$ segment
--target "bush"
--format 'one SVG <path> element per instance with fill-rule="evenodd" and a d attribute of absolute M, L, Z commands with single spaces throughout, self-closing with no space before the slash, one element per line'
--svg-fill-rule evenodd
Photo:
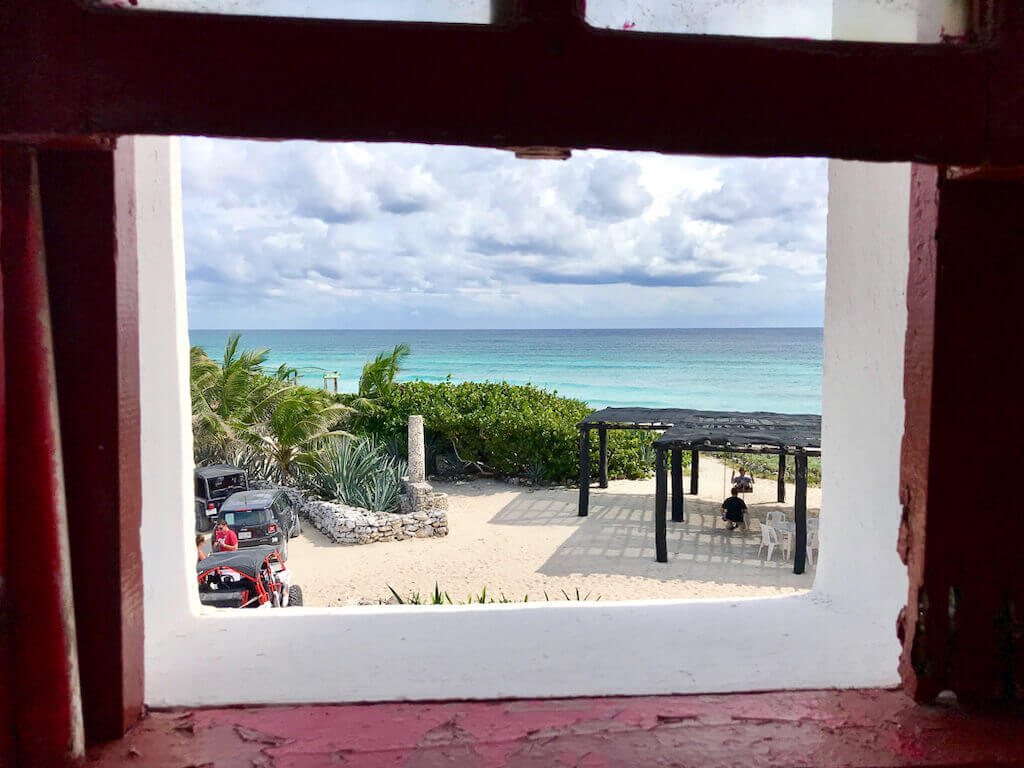
<path fill-rule="evenodd" d="M 402 478 L 406 473 L 406 462 L 392 456 L 372 438 L 355 438 L 343 437 L 334 441 L 322 451 L 309 471 L 302 473 L 302 486 L 312 494 L 323 500 L 340 502 L 348 505 L 381 512 L 395 512 L 400 504 L 399 495 L 402 489 Z"/>
<path fill-rule="evenodd" d="M 432 383 L 413 381 L 399 384 L 375 400 L 374 408 L 353 417 L 353 427 L 397 446 L 403 444 L 409 414 L 423 415 L 425 430 L 452 445 L 459 458 L 468 462 L 477 462 L 504 476 L 522 476 L 549 482 L 564 482 L 579 478 L 579 433 L 576 425 L 593 410 L 583 401 L 563 397 L 535 386 L 488 382 Z M 609 475 L 613 477 L 636 478 L 648 476 L 652 469 L 650 452 L 642 447 L 653 439 L 649 433 L 615 430 L 609 432 Z M 597 473 L 597 437 L 592 430 L 592 475 Z"/>

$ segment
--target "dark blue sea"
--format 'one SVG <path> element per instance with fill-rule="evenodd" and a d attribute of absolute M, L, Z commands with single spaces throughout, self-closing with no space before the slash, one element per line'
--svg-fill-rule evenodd
<path fill-rule="evenodd" d="M 268 371 L 285 362 L 299 369 L 302 383 L 320 388 L 325 371 L 337 371 L 341 391 L 355 391 L 362 365 L 381 351 L 389 351 L 398 342 L 408 342 L 413 349 L 400 378 L 439 382 L 450 376 L 453 381 L 505 381 L 518 384 L 529 383 L 589 402 L 592 407 L 619 406 L 675 407 L 715 410 L 759 410 L 795 413 L 821 413 L 822 328 L 760 328 L 748 329 L 483 330 L 365 331 L 353 330 L 241 330 L 243 347 L 270 347 Z M 202 346 L 213 359 L 220 359 L 230 330 L 190 330 L 191 345 Z"/>

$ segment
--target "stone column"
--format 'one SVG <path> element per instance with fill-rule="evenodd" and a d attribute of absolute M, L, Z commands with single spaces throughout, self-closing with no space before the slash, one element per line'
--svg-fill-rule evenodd
<path fill-rule="evenodd" d="M 408 421 L 408 477 L 410 483 L 418 483 L 425 482 L 425 453 L 423 423 L 423 417 L 419 415 L 410 415 Z"/>

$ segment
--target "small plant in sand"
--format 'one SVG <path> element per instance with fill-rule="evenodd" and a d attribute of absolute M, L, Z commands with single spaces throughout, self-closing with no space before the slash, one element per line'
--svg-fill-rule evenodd
<path fill-rule="evenodd" d="M 506 597 L 503 592 L 499 592 L 499 597 L 489 596 L 485 587 L 477 595 L 469 594 L 465 600 L 453 601 L 448 592 L 440 590 L 436 581 L 434 591 L 425 596 L 418 592 L 413 592 L 403 598 L 393 587 L 387 585 L 397 604 L 402 605 L 458 605 L 524 603 L 529 602 L 529 594 L 524 595 L 521 600 Z M 561 590 L 563 596 L 566 601 L 586 601 L 591 599 L 591 591 L 583 595 L 578 587 L 574 594 Z M 543 599 L 550 602 L 552 599 L 545 590 Z M 602 598 L 598 594 L 593 601 L 598 601 Z M 387 600 L 380 600 L 380 604 L 386 604 Z"/>

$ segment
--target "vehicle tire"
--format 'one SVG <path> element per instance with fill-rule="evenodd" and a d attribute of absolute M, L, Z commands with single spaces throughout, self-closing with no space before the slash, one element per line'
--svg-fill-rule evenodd
<path fill-rule="evenodd" d="M 302 531 L 301 520 L 296 514 L 294 517 L 294 524 L 292 530 L 290 534 L 290 538 L 294 538 L 298 536 Z"/>
<path fill-rule="evenodd" d="M 288 590 L 288 607 L 301 607 L 303 604 L 303 597 L 301 587 L 298 585 L 291 585 Z"/>

